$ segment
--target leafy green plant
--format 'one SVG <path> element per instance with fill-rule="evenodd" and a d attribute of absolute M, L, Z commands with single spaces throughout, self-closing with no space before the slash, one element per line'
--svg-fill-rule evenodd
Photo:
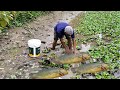
<path fill-rule="evenodd" d="M 88 37 L 89 38 L 83 38 L 84 42 L 91 41 L 89 40 L 94 39 L 94 43 L 95 41 L 97 45 L 89 50 L 89 53 L 93 59 L 98 59 L 105 63 L 109 64 L 110 70 L 113 71 L 114 71 L 115 68 L 120 68 L 120 62 L 119 64 L 120 59 L 119 54 L 120 56 L 120 29 L 120 12 L 118 11 L 89 11 L 91 12 L 87 12 L 81 22 L 77 28 L 78 33 L 79 33 Z M 113 75 L 109 74 L 106 70 L 105 72 L 103 72 L 96 74 L 96 78 L 101 79 L 107 79 L 114 78 Z M 103 37 L 101 39 L 97 37 L 93 37 L 98 34 L 101 33 Z M 83 42 L 82 39 L 81 42 Z"/>
<path fill-rule="evenodd" d="M 47 13 L 43 11 L 17 11 L 15 19 L 12 21 L 11 20 L 11 25 L 9 25 L 13 27 L 16 26 L 18 27 L 23 25 L 23 24 L 27 23 L 32 20 L 36 19 L 38 16 L 44 15 Z"/>
<path fill-rule="evenodd" d="M 10 24 L 10 20 L 13 20 L 14 14 L 14 12 L 6 11 L 0 11 L 0 31 L 4 29 L 6 26 Z"/>
<path fill-rule="evenodd" d="M 29 22 L 35 19 L 39 16 L 45 15 L 51 12 L 49 11 L 0 11 L 0 34 L 3 30 L 4 32 L 4 29 L 7 29 L 13 27 L 18 27 L 24 25 L 24 24 Z"/>
<path fill-rule="evenodd" d="M 111 74 L 110 74 L 106 71 L 98 73 L 95 74 L 96 79 L 115 79 L 115 77 Z"/>

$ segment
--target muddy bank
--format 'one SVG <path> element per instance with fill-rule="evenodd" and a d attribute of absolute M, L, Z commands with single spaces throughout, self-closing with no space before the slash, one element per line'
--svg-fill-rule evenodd
<path fill-rule="evenodd" d="M 45 42 L 46 42 L 46 44 L 42 44 L 41 47 L 41 51 L 45 48 L 43 47 L 50 46 L 50 48 L 52 44 L 50 44 L 53 40 L 53 28 L 58 21 L 65 21 L 69 22 L 72 20 L 82 12 L 80 11 L 57 11 L 50 13 L 51 14 L 45 16 L 39 17 L 34 21 L 23 26 L 24 27 L 20 27 L 13 29 L 9 30 L 9 32 L 4 36 L 0 38 L 0 73 L 0 78 L 5 78 L 3 79 L 12 78 L 25 78 L 25 79 L 29 78 L 29 73 L 30 73 L 36 70 L 41 70 L 41 69 L 38 63 L 36 62 L 37 60 L 28 56 L 28 48 L 27 41 L 30 39 L 36 38 L 41 40 Z M 23 68 L 19 69 L 18 67 L 24 64 L 26 65 Z M 59 54 L 61 51 L 57 49 L 54 52 Z M 31 64 L 25 64 L 29 62 Z"/>

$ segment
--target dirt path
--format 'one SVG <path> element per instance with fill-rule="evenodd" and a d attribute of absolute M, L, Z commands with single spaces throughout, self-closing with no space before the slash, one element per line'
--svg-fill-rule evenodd
<path fill-rule="evenodd" d="M 39 66 L 37 62 L 31 63 L 31 66 L 27 66 L 27 63 L 25 62 L 29 61 L 35 61 L 37 60 L 30 60 L 32 59 L 28 57 L 28 50 L 27 41 L 30 39 L 36 38 L 41 40 L 47 42 L 46 44 L 42 44 L 41 46 L 41 50 L 47 45 L 51 43 L 53 40 L 53 28 L 55 24 L 59 21 L 65 21 L 69 22 L 73 19 L 82 12 L 80 11 L 54 11 L 54 12 L 48 15 L 37 18 L 36 20 L 28 24 L 23 27 L 21 27 L 9 30 L 9 31 L 5 36 L 1 37 L 0 38 L 0 72 L 0 76 L 1 80 L 3 78 L 7 79 L 8 78 L 29 78 L 29 73 L 34 70 L 38 69 Z M 17 67 L 24 64 L 26 64 L 26 67 L 25 66 L 24 70 Z"/>

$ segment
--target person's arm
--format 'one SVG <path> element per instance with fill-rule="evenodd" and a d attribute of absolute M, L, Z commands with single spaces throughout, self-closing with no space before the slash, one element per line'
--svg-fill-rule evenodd
<path fill-rule="evenodd" d="M 72 38 L 73 46 L 73 52 L 76 53 L 76 42 L 75 38 Z"/>
<path fill-rule="evenodd" d="M 75 34 L 74 31 L 72 36 L 73 48 L 73 53 L 76 53 L 76 42 L 75 38 Z"/>
<path fill-rule="evenodd" d="M 71 52 L 69 50 L 69 48 L 65 43 L 63 38 L 60 38 L 61 43 L 65 49 L 65 52 L 67 53 Z"/>
<path fill-rule="evenodd" d="M 57 28 L 57 26 L 55 26 L 54 29 L 54 40 L 52 46 L 52 48 L 50 49 L 55 50 L 56 45 L 58 40 L 58 37 L 56 32 Z"/>
<path fill-rule="evenodd" d="M 60 38 L 61 43 L 65 49 L 65 51 L 68 47 L 65 43 L 63 38 Z"/>

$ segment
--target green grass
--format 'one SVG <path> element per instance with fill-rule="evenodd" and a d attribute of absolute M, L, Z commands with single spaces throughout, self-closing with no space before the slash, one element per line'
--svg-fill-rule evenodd
<path fill-rule="evenodd" d="M 9 27 L 19 27 L 25 24 L 26 23 L 27 23 L 34 20 L 35 19 L 39 16 L 42 16 L 48 14 L 48 12 L 46 11 L 18 11 L 15 18 L 14 17 L 14 21 L 13 19 L 9 25 Z"/>
<path fill-rule="evenodd" d="M 77 33 L 81 34 L 85 36 L 87 36 L 87 38 L 80 39 L 82 40 L 80 41 L 84 40 L 84 42 L 87 42 L 88 39 L 92 42 L 91 38 L 95 38 L 94 42 L 98 43 L 97 44 L 96 47 L 91 48 L 91 50 L 89 51 L 89 55 L 90 54 L 92 58 L 97 59 L 99 59 L 105 63 L 109 64 L 110 68 L 109 74 L 105 71 L 106 72 L 102 74 L 100 73 L 96 74 L 96 78 L 100 77 L 101 75 L 101 78 L 106 79 L 110 78 L 114 78 L 112 73 L 110 72 L 113 72 L 116 68 L 119 69 L 120 69 L 120 38 L 119 40 L 120 36 L 120 12 L 118 11 L 90 11 L 86 13 L 84 17 L 83 17 L 81 22 L 80 22 L 78 27 L 76 27 Z M 100 40 L 98 36 L 97 38 L 93 37 L 97 34 L 102 34 L 102 40 L 101 38 Z M 109 36 L 110 40 L 106 40 L 104 39 L 108 38 Z M 107 73 L 107 77 L 103 74 Z"/>
<path fill-rule="evenodd" d="M 28 23 L 34 20 L 38 17 L 40 16 L 44 16 L 50 13 L 52 11 L 1 11 L 0 14 L 0 34 L 2 34 L 6 32 L 11 28 L 20 27 L 26 24 L 27 23 Z"/>

